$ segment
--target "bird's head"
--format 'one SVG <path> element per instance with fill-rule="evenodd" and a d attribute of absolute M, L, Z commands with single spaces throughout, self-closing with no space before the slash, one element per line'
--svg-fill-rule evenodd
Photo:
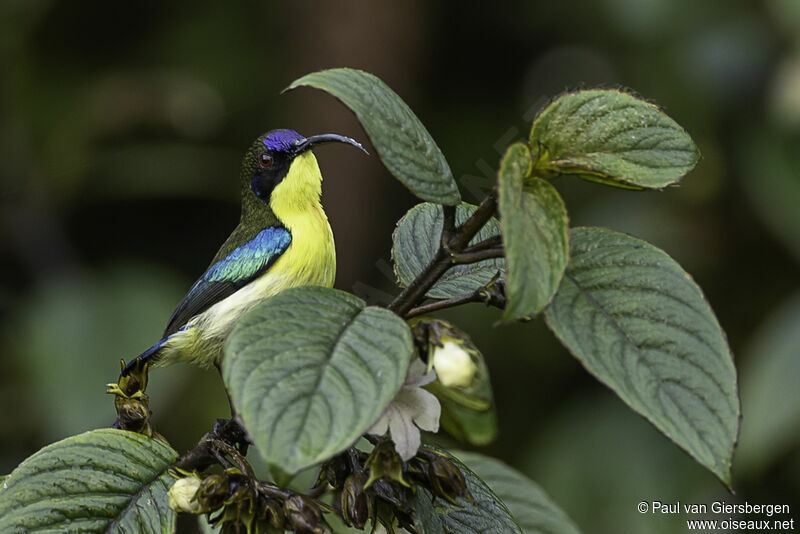
<path fill-rule="evenodd" d="M 268 206 L 280 216 L 278 212 L 290 209 L 302 209 L 311 203 L 318 202 L 321 192 L 321 184 L 322 176 L 311 148 L 321 144 L 331 142 L 338 142 L 352 145 L 366 152 L 360 143 L 351 138 L 335 134 L 326 134 L 304 137 L 295 131 L 288 129 L 277 129 L 264 134 L 254 141 L 244 158 L 242 166 L 242 184 L 243 206 L 245 210 Z"/>

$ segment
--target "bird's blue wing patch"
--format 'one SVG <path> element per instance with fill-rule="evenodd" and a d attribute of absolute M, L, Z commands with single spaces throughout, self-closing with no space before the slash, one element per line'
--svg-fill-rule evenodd
<path fill-rule="evenodd" d="M 277 226 L 262 230 L 251 240 L 234 249 L 227 256 L 211 265 L 192 287 L 176 309 L 170 319 L 164 335 L 169 336 L 188 322 L 191 318 L 227 297 L 256 278 L 269 268 L 286 250 L 291 242 L 291 234 L 286 228 Z"/>

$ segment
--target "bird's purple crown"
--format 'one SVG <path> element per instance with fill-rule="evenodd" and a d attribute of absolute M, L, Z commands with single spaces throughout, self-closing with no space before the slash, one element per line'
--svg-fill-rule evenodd
<path fill-rule="evenodd" d="M 264 136 L 263 141 L 264 145 L 270 150 L 283 151 L 289 151 L 297 142 L 301 141 L 305 138 L 294 130 L 288 129 L 279 129 L 271 131 Z"/>

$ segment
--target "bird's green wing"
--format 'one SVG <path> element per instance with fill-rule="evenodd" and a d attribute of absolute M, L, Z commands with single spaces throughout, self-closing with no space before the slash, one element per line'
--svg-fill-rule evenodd
<path fill-rule="evenodd" d="M 167 337 L 181 328 L 194 316 L 203 312 L 216 303 L 226 298 L 256 278 L 269 268 L 287 250 L 292 238 L 290 232 L 282 226 L 272 226 L 261 231 L 252 239 L 234 248 L 226 255 L 213 263 L 195 283 L 172 314 L 164 334 Z"/>

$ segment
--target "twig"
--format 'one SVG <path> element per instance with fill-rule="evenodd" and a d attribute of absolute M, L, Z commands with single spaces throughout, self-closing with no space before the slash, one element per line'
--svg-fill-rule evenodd
<path fill-rule="evenodd" d="M 406 314 L 411 307 L 422 299 L 430 288 L 431 288 L 451 266 L 451 260 L 450 255 L 440 248 L 429 265 L 423 271 L 420 275 L 400 293 L 388 307 L 389 309 L 402 317 Z"/>
<path fill-rule="evenodd" d="M 436 301 L 415 307 L 408 311 L 404 317 L 410 318 L 457 306 L 464 304 L 476 302 L 482 302 L 489 306 L 504 308 L 506 303 L 504 291 L 504 283 L 501 281 L 491 283 L 485 287 L 478 290 L 473 293 L 447 299 Z"/>
<path fill-rule="evenodd" d="M 445 248 L 448 242 L 455 230 L 455 224 L 456 206 L 442 206 L 443 212 L 443 224 L 441 244 Z"/>
<path fill-rule="evenodd" d="M 464 249 L 463 253 L 468 253 L 477 251 L 482 250 L 494 248 L 502 246 L 502 238 L 499 234 L 494 236 L 490 237 L 485 240 Z"/>
<path fill-rule="evenodd" d="M 481 203 L 472 214 L 457 230 L 449 242 L 450 249 L 459 250 L 466 246 L 469 242 L 493 215 L 496 209 L 497 204 L 496 199 L 497 192 L 494 188 L 490 193 Z"/>
<path fill-rule="evenodd" d="M 415 307 L 408 311 L 405 316 L 406 318 L 410 318 L 440 310 L 468 303 L 480 301 L 482 299 L 477 298 L 475 293 L 437 301 Z"/>
<path fill-rule="evenodd" d="M 456 264 L 454 258 L 465 251 L 466 246 L 469 242 L 493 215 L 496 209 L 496 189 L 494 189 L 463 224 L 454 230 L 450 231 L 455 219 L 455 207 L 443 207 L 443 214 L 444 219 L 440 246 L 429 265 L 392 301 L 388 308 L 402 317 L 406 317 L 408 312 L 419 302 L 424 298 L 426 293 L 441 277 L 449 268 Z"/>
<path fill-rule="evenodd" d="M 283 489 L 271 484 L 259 481 L 254 479 L 254 484 L 256 489 L 265 496 L 280 500 L 284 500 L 292 496 L 293 492 Z"/>
<path fill-rule="evenodd" d="M 466 251 L 459 253 L 454 253 L 451 255 L 451 259 L 454 264 L 468 264 L 477 262 L 488 259 L 500 258 L 504 256 L 504 250 L 501 246 L 500 247 L 492 248 L 473 251 Z"/>

